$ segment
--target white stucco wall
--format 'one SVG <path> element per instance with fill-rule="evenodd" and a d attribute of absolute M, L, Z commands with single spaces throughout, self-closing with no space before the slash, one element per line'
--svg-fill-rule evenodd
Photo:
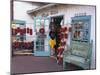
<path fill-rule="evenodd" d="M 27 22 L 25 23 L 33 23 L 33 21 L 31 17 L 26 13 L 28 9 L 29 10 L 36 8 L 36 6 L 32 6 L 32 4 L 26 2 L 14 1 L 14 19 L 23 20 Z"/>
<path fill-rule="evenodd" d="M 28 27 L 34 29 L 33 26 L 33 20 L 32 15 L 31 17 L 28 13 L 27 15 L 27 10 L 29 10 L 34 9 L 38 7 L 37 5 L 34 5 L 31 3 L 26 2 L 14 1 L 14 9 L 13 7 L 14 11 L 14 19 L 18 20 L 22 20 L 26 22 L 26 29 Z M 33 35 L 25 34 L 27 35 L 26 39 L 28 40 L 26 41 L 32 41 L 33 39 Z M 33 34 L 35 34 L 34 31 L 33 29 Z"/>

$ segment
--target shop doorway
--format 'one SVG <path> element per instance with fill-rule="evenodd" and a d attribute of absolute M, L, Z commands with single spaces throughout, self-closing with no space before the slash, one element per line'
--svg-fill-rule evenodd
<path fill-rule="evenodd" d="M 62 15 L 58 15 L 60 16 L 55 16 L 51 17 L 51 21 L 53 21 L 55 26 L 54 25 L 55 34 L 56 44 L 55 49 L 54 56 L 57 56 L 58 52 L 57 54 L 57 50 L 59 46 L 61 39 L 60 41 L 59 35 L 60 33 L 59 32 L 61 28 L 62 25 L 64 25 L 64 16 Z"/>
<path fill-rule="evenodd" d="M 57 27 L 61 26 L 61 21 L 63 21 L 64 18 L 63 19 L 63 15 L 59 15 L 61 16 L 54 16 L 50 18 L 53 20 Z M 62 24 L 63 23 L 65 22 L 62 22 Z"/>

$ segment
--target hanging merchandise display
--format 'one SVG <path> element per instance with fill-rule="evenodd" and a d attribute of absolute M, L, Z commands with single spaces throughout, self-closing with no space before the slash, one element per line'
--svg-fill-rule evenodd
<path fill-rule="evenodd" d="M 26 28 L 23 29 L 24 34 L 26 34 Z"/>
<path fill-rule="evenodd" d="M 60 45 L 62 46 L 58 47 L 57 51 L 58 49 L 58 52 L 57 59 L 58 57 L 57 62 L 59 64 L 63 62 L 63 60 L 62 62 L 63 56 L 64 46 Z"/>
<path fill-rule="evenodd" d="M 49 33 L 50 38 L 53 39 L 55 38 L 55 32 L 51 31 Z"/>
<path fill-rule="evenodd" d="M 30 35 L 32 35 L 32 29 L 30 29 Z"/>
<path fill-rule="evenodd" d="M 61 42 L 61 46 L 65 46 L 66 45 L 66 41 L 62 41 L 64 42 Z"/>
<path fill-rule="evenodd" d="M 62 39 L 63 38 L 63 34 L 59 33 L 59 38 Z"/>
<path fill-rule="evenodd" d="M 65 33 L 64 36 L 67 40 L 68 38 L 68 33 Z"/>
<path fill-rule="evenodd" d="M 65 32 L 65 28 L 61 28 L 61 32 Z"/>
<path fill-rule="evenodd" d="M 71 27 L 65 26 L 61 27 L 60 30 L 59 37 L 61 41 L 60 42 L 59 46 L 57 50 L 58 51 L 57 60 L 58 63 L 62 63 L 63 61 L 63 52 L 65 47 L 67 43 L 66 43 L 68 38 L 68 34 L 70 30 L 71 32 Z"/>
<path fill-rule="evenodd" d="M 24 34 L 24 29 L 20 29 L 20 35 L 24 35 L 25 33 Z"/>
<path fill-rule="evenodd" d="M 29 33 L 29 28 L 27 28 L 27 33 Z"/>
<path fill-rule="evenodd" d="M 50 47 L 53 48 L 55 48 L 53 47 L 57 44 L 56 43 L 55 39 L 50 39 L 49 42 Z"/>
<path fill-rule="evenodd" d="M 67 27 L 64 27 L 64 32 L 66 32 L 67 31 Z"/>
<path fill-rule="evenodd" d="M 20 31 L 20 27 L 17 27 L 17 33 L 21 32 Z"/>
<path fill-rule="evenodd" d="M 23 50 L 28 49 L 27 50 L 31 49 L 32 51 L 33 47 L 33 44 L 31 42 L 27 41 L 26 40 L 26 33 L 29 33 L 27 34 L 32 35 L 32 28 L 27 27 L 27 29 L 25 25 L 19 24 L 12 24 L 12 49 L 14 49 L 16 53 L 18 50 Z M 25 51 L 21 51 L 23 52 Z M 26 42 L 25 43 L 25 41 L 26 41 Z"/>
<path fill-rule="evenodd" d="M 13 29 L 15 30 L 15 36 L 17 33 L 17 29 Z"/>

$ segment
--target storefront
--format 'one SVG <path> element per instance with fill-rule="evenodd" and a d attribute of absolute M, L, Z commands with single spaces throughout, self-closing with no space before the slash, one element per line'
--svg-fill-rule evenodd
<path fill-rule="evenodd" d="M 52 18 L 55 23 L 57 27 L 58 24 L 59 25 L 63 28 L 64 27 L 69 27 L 67 28 L 71 27 L 76 26 L 74 29 L 73 31 L 72 29 L 72 33 L 68 32 L 66 33 L 69 35 L 65 35 L 69 37 L 66 40 L 66 44 L 70 46 L 70 44 L 71 40 L 75 40 L 80 41 L 80 40 L 82 41 L 89 42 L 93 41 L 92 53 L 92 57 L 91 58 L 93 63 L 92 64 L 93 66 L 95 59 L 95 7 L 93 6 L 78 5 L 74 5 L 68 4 L 67 5 L 61 4 L 49 4 L 47 5 L 46 5 L 42 7 L 38 8 L 34 10 L 28 10 L 27 13 L 31 15 L 31 16 L 35 18 L 33 19 L 34 23 L 34 30 L 37 30 L 37 32 L 39 27 L 37 26 L 39 25 L 45 25 L 44 28 L 48 33 L 50 30 L 49 26 L 51 21 L 52 21 Z M 38 23 L 36 18 L 39 18 L 37 17 L 45 18 L 44 22 L 44 24 L 43 23 L 39 24 Z M 46 48 L 48 47 L 44 48 L 50 52 L 50 48 Z M 77 24 L 81 26 L 79 26 L 80 28 L 81 29 L 77 29 Z M 45 21 L 48 17 L 49 20 L 47 21 Z M 47 37 L 47 39 L 50 39 L 50 37 Z M 44 42 L 47 43 L 48 43 L 48 41 Z M 46 33 L 47 35 L 49 34 L 47 33 Z"/>
<path fill-rule="evenodd" d="M 78 5 L 66 4 L 46 4 L 42 6 L 35 9 L 29 10 L 27 10 L 27 14 L 32 17 L 32 23 L 24 23 L 23 27 L 26 29 L 22 28 L 22 34 L 25 33 L 24 38 L 25 39 L 20 41 L 24 42 L 23 46 L 25 46 L 24 49 L 31 50 L 31 54 L 35 56 L 51 56 L 51 51 L 49 43 L 49 41 L 51 38 L 51 36 L 49 35 L 52 30 L 50 27 L 51 23 L 54 23 L 53 27 L 56 34 L 55 35 L 56 42 L 56 46 L 55 50 L 59 48 L 63 48 L 64 51 L 68 49 L 66 48 L 71 45 L 71 41 L 74 40 L 74 41 L 93 42 L 92 50 L 92 54 L 91 59 L 92 59 L 91 68 L 94 68 L 95 66 L 95 6 Z M 27 24 L 31 24 L 30 27 L 27 27 Z M 31 45 L 30 47 L 26 47 L 29 45 Z M 19 33 L 21 34 L 19 30 L 18 35 Z M 21 24 L 21 20 L 19 24 Z M 20 26 L 21 27 L 23 25 L 20 25 Z M 17 24 L 16 21 L 15 24 Z M 19 29 L 18 26 L 17 28 Z M 29 39 L 32 38 L 31 40 Z M 63 52 L 62 53 L 63 55 Z"/>

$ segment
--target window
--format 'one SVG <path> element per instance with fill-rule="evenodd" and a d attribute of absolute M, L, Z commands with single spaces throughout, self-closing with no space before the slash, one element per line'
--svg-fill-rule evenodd
<path fill-rule="evenodd" d="M 16 37 L 16 41 L 22 41 L 26 40 L 26 34 L 20 35 L 22 34 L 18 33 L 16 35 L 15 30 L 15 29 L 19 28 L 22 29 L 26 27 L 26 25 L 25 27 L 26 22 L 21 20 L 16 20 L 12 21 L 12 31 L 13 29 L 12 33 L 12 37 Z"/>
<path fill-rule="evenodd" d="M 36 42 L 36 50 L 39 51 L 44 51 L 44 39 L 38 38 Z"/>

